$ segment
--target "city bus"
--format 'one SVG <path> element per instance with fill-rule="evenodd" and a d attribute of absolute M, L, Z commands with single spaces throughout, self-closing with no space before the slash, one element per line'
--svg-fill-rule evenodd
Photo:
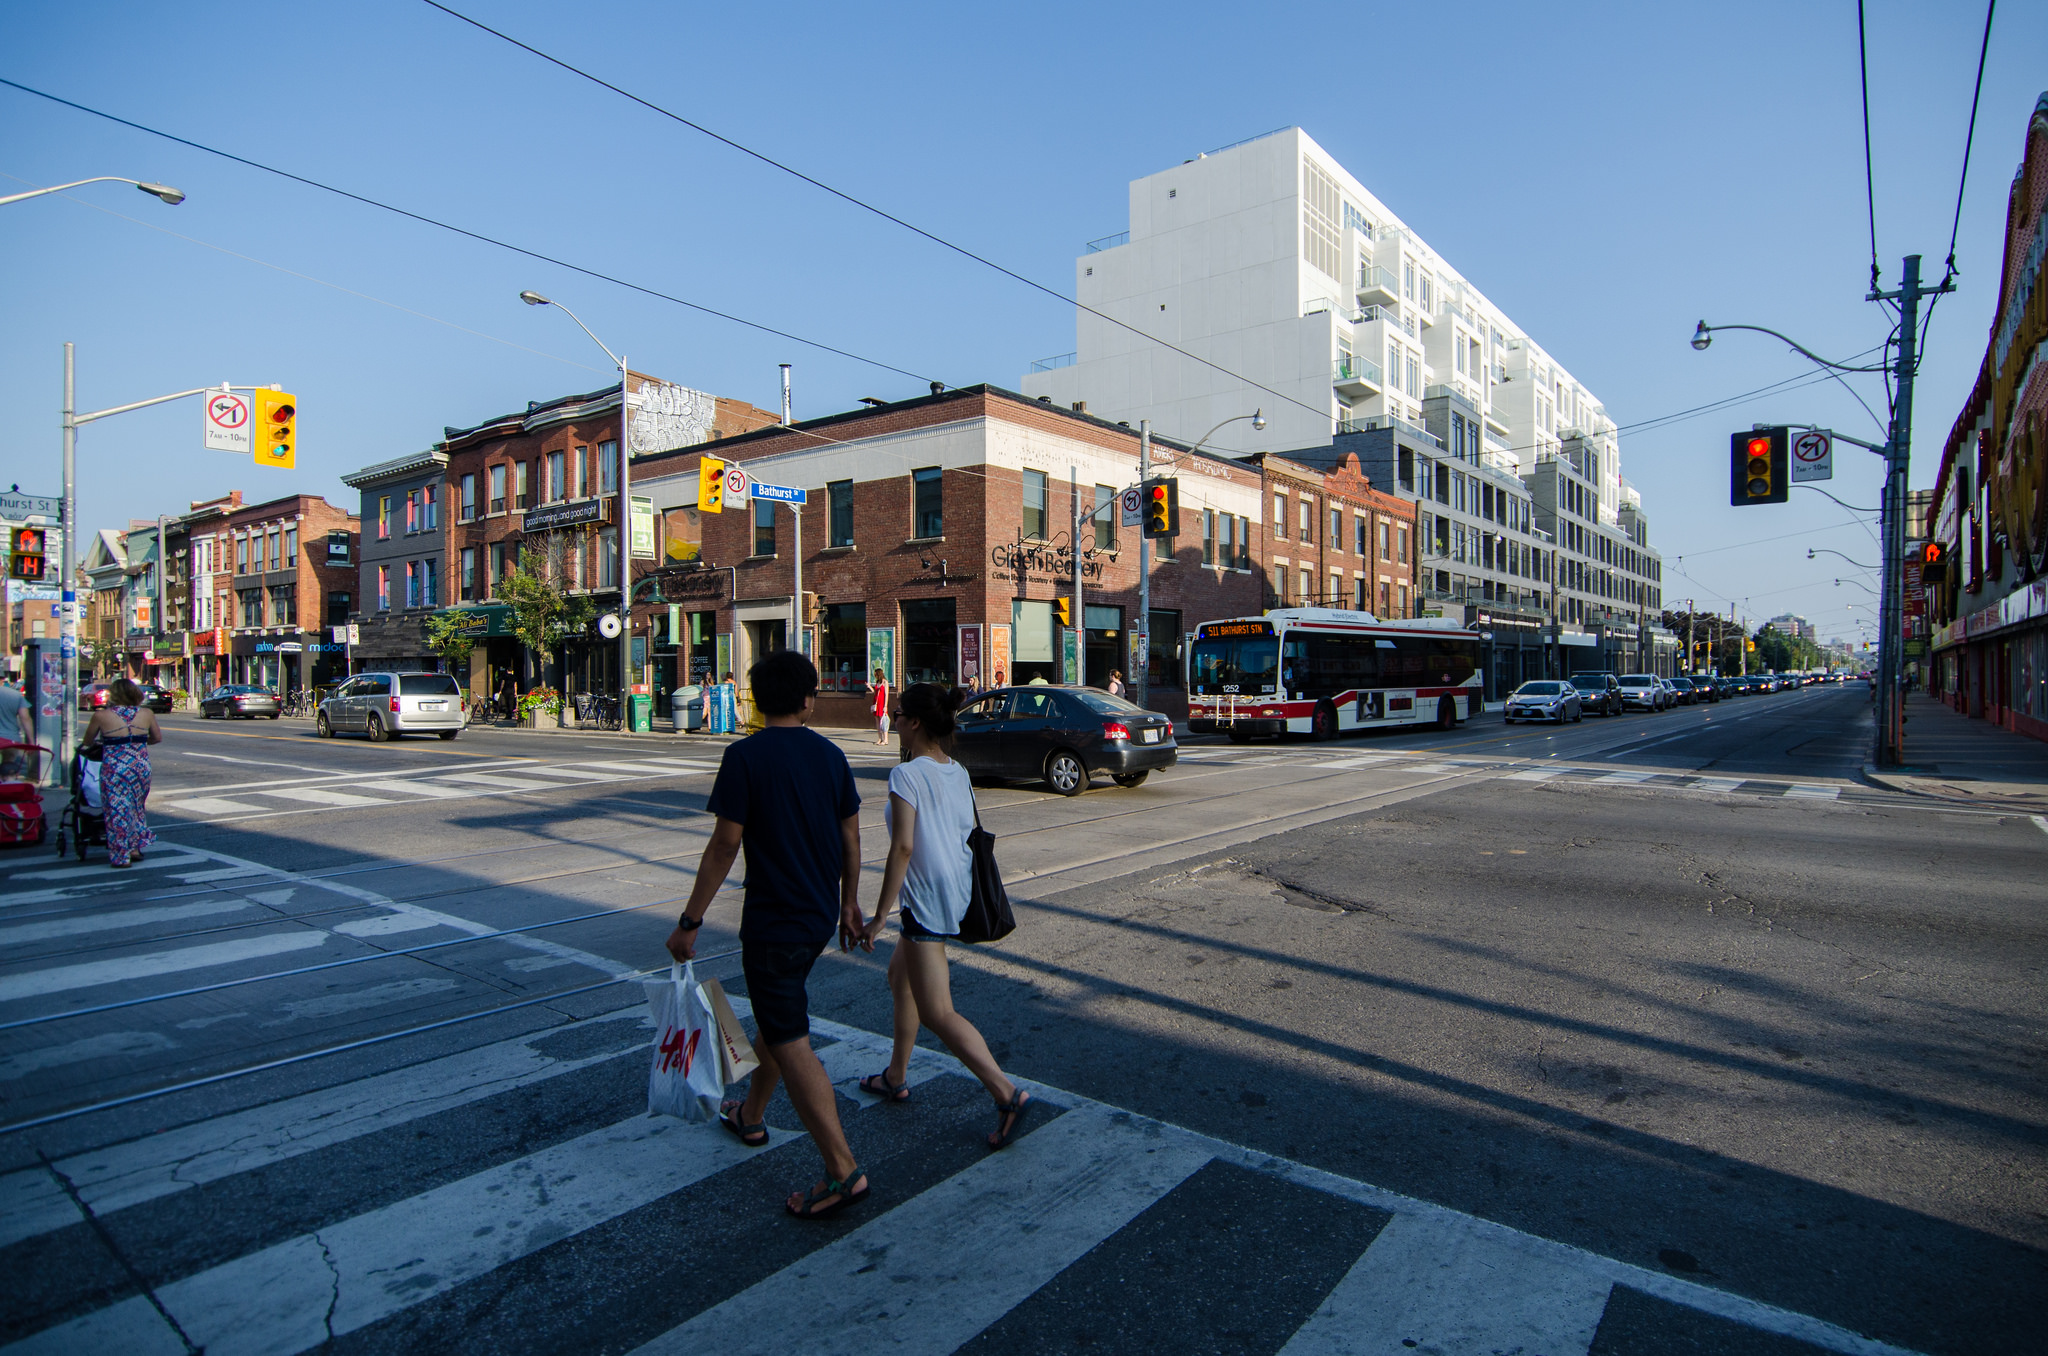
<path fill-rule="evenodd" d="M 1273 609 L 1261 617 L 1217 620 L 1196 626 L 1188 661 L 1189 725 L 1194 733 L 1227 733 L 1235 743 L 1260 735 L 1306 734 L 1324 740 L 1350 730 L 1433 723 L 1447 730 L 1482 706 L 1483 677 L 1478 667 L 1480 635 L 1446 618 L 1382 621 L 1368 613 L 1318 608 Z"/>

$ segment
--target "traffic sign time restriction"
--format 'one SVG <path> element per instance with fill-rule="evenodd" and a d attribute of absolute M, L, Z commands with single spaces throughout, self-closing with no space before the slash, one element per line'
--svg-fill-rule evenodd
<path fill-rule="evenodd" d="M 1809 430 L 1797 434 L 1793 439 L 1790 450 L 1790 480 L 1794 483 L 1832 479 L 1832 433 L 1826 430 Z"/>
<path fill-rule="evenodd" d="M 222 391 L 209 394 L 205 402 L 205 422 L 204 443 L 205 449 L 253 455 L 253 436 L 250 401 L 247 397 L 231 392 Z"/>
<path fill-rule="evenodd" d="M 1143 493 L 1141 487 L 1128 487 L 1119 493 L 1120 527 L 1136 527 L 1142 525 Z"/>
<path fill-rule="evenodd" d="M 728 466 L 725 472 L 725 484 L 724 501 L 728 503 L 744 503 L 749 497 L 750 478 L 745 470 L 734 463 Z"/>

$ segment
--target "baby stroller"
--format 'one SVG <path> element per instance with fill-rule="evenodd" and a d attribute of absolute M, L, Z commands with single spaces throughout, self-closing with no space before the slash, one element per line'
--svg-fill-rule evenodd
<path fill-rule="evenodd" d="M 0 739 L 0 790 L 0 847 L 40 845 L 47 834 L 47 820 L 38 786 L 40 745 Z"/>
<path fill-rule="evenodd" d="M 79 749 L 73 758 L 71 785 L 72 799 L 61 813 L 56 845 L 57 854 L 61 857 L 66 851 L 68 840 L 80 862 L 85 860 L 89 846 L 104 846 L 107 841 L 103 799 L 100 782 L 101 764 L 105 752 L 98 744 Z"/>

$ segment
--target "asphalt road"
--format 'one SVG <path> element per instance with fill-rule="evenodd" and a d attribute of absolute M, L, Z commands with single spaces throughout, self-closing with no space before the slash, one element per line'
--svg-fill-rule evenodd
<path fill-rule="evenodd" d="M 1828 1350 L 2033 1351 L 2048 1251 L 2039 902 L 2048 831 L 2028 818 L 1957 810 L 1861 785 L 1868 697 L 1860 688 L 1811 690 L 1559 727 L 1470 726 L 1317 745 L 1190 742 L 1170 774 L 1068 800 L 1025 786 L 980 793 L 1023 926 L 1008 943 L 955 958 L 955 1000 L 1052 1110 L 1008 1157 L 973 1149 L 988 1106 L 932 1047 L 912 1107 L 875 1106 L 849 1088 L 886 1056 L 885 955 L 828 958 L 813 979 L 814 1015 L 880 1203 L 820 1232 L 777 1219 L 773 1203 L 815 1169 L 793 1136 L 752 1157 L 710 1129 L 646 1118 L 637 972 L 653 965 L 708 828 L 701 809 L 722 740 L 473 730 L 456 741 L 318 741 L 306 723 L 165 721 L 151 810 L 164 844 L 135 872 L 17 854 L 0 870 L 0 1264 L 22 1281 L 0 1305 L 0 1336 L 58 1349 L 291 1351 L 319 1345 L 594 1350 L 720 1345 L 748 1314 L 798 1350 L 841 1305 L 850 1349 L 1112 1348 L 1122 1350 Z M 1013 1258 L 1013 1294 L 953 1293 L 943 1263 L 968 1246 Z M 872 874 L 889 751 L 852 741 Z M 731 950 L 737 902 L 728 890 L 704 936 L 709 957 Z M 1152 1307 L 1251 1273 L 1257 1294 Z M 732 958 L 702 966 L 745 994 Z"/>

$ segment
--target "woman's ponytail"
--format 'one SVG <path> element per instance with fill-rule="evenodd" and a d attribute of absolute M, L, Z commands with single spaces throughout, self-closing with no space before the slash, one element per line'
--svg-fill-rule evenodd
<path fill-rule="evenodd" d="M 957 727 L 956 714 L 965 696 L 963 691 L 931 683 L 916 683 L 903 690 L 898 700 L 900 719 L 916 719 L 929 738 L 942 741 L 951 738 Z"/>

